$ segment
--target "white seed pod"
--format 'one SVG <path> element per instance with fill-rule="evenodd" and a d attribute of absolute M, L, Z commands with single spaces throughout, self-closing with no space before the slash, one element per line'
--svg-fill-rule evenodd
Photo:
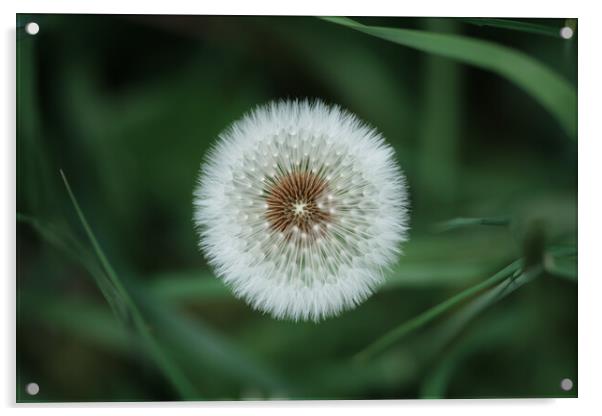
<path fill-rule="evenodd" d="M 354 307 L 369 297 L 384 280 L 384 271 L 396 261 L 408 229 L 407 196 L 405 180 L 392 149 L 378 132 L 338 106 L 329 106 L 319 101 L 280 101 L 256 108 L 223 132 L 203 163 L 194 196 L 194 219 L 200 238 L 200 246 L 218 276 L 240 297 L 257 309 L 283 319 L 318 321 Z"/>

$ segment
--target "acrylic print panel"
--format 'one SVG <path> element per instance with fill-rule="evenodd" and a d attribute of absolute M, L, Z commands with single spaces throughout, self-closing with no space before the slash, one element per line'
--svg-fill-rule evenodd
<path fill-rule="evenodd" d="M 577 186 L 576 87 L 577 21 L 573 19 L 495 19 L 90 15 L 17 15 L 17 402 L 123 401 L 577 397 Z"/>

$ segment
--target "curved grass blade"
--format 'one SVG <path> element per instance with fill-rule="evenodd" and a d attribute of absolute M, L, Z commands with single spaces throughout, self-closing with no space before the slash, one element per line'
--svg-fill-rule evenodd
<path fill-rule="evenodd" d="M 137 285 L 129 285 L 130 291 L 152 326 L 153 335 L 159 340 L 164 348 L 168 348 L 175 360 L 186 365 L 185 370 L 196 386 L 201 383 L 210 384 L 206 376 L 208 370 L 217 377 L 228 378 L 242 385 L 252 385 L 272 395 L 277 393 L 289 395 L 295 390 L 275 371 L 259 362 L 257 358 L 243 350 L 197 319 L 192 319 L 156 299 L 140 286 L 133 290 Z M 23 318 L 34 323 L 41 323 L 56 330 L 58 329 L 82 342 L 89 342 L 108 351 L 125 356 L 130 360 L 141 360 L 139 337 L 133 340 L 123 326 L 114 324 L 114 318 L 101 304 L 80 298 L 49 298 L 47 294 L 38 290 L 21 293 L 21 299 L 30 306 L 24 308 Z M 42 309 L 44 314 L 34 313 Z"/>
<path fill-rule="evenodd" d="M 522 260 L 516 260 L 488 279 L 465 290 L 426 311 L 395 328 L 373 343 L 355 355 L 355 359 L 359 361 L 365 360 L 383 351 L 405 336 L 434 320 L 470 297 L 482 291 L 490 288 L 503 281 L 521 268 L 522 264 Z"/>
<path fill-rule="evenodd" d="M 470 24 L 480 26 L 485 26 L 506 29 L 541 35 L 562 39 L 560 35 L 560 27 L 551 26 L 508 19 L 490 18 L 462 18 L 461 21 Z"/>
<path fill-rule="evenodd" d="M 565 79 L 538 61 L 523 53 L 510 48 L 487 41 L 452 34 L 436 33 L 418 30 L 364 25 L 351 19 L 340 17 L 320 17 L 326 21 L 337 24 L 389 41 L 425 52 L 439 55 L 494 72 L 513 82 L 524 90 L 548 110 L 558 121 L 568 136 L 575 140 L 577 135 L 577 94 L 575 88 Z"/>
<path fill-rule="evenodd" d="M 114 269 L 113 269 L 96 238 L 73 193 L 66 177 L 61 169 L 60 173 L 67 191 L 78 217 L 95 252 L 104 270 L 116 290 L 126 304 L 134 325 L 141 337 L 150 355 L 183 399 L 199 399 L 198 393 L 192 384 L 180 369 L 172 362 L 171 358 L 166 355 L 149 331 L 149 327 L 142 316 L 140 311 L 125 288 Z"/>
<path fill-rule="evenodd" d="M 525 270 L 518 270 L 482 295 L 474 299 L 464 307 L 457 313 L 445 324 L 445 328 L 438 333 L 438 338 L 437 343 L 442 346 L 448 343 L 468 325 L 468 323 L 486 309 L 512 293 L 519 288 L 535 279 L 542 274 L 543 270 L 542 266 L 535 266 Z"/>
<path fill-rule="evenodd" d="M 123 323 L 125 327 L 129 327 L 130 321 L 127 305 L 121 295 L 94 260 L 75 238 L 64 230 L 51 224 L 21 213 L 17 213 L 17 221 L 27 224 L 31 227 L 45 240 L 52 246 L 63 252 L 73 261 L 82 265 L 90 274 L 94 279 L 105 299 L 118 319 Z"/>
<path fill-rule="evenodd" d="M 532 281 L 543 273 L 543 269 L 541 266 L 535 266 L 516 275 L 511 276 L 487 292 L 473 300 L 452 317 L 438 333 L 436 339 L 432 341 L 438 346 L 433 349 L 436 353 L 441 351 L 453 341 L 463 329 L 481 313 L 502 299 L 506 297 L 524 285 Z M 447 380 L 453 369 L 453 360 L 447 360 L 443 361 L 436 370 L 433 379 L 425 382 L 422 390 L 421 397 L 430 399 L 443 398 L 447 384 Z"/>
<path fill-rule="evenodd" d="M 171 309 L 155 296 L 161 292 L 149 291 L 129 282 L 128 291 L 139 309 L 144 314 L 147 323 L 152 323 L 153 334 L 157 341 L 169 341 L 160 344 L 162 348 L 168 348 L 172 355 L 174 363 L 186 364 L 185 370 L 192 381 L 209 366 L 215 371 L 229 376 L 241 382 L 258 385 L 272 393 L 289 394 L 292 389 L 279 375 L 236 347 L 231 342 L 197 320 L 193 321 Z M 80 262 L 94 278 L 112 309 L 126 312 L 118 315 L 124 321 L 124 325 L 114 325 L 114 318 L 102 308 L 89 303 L 64 299 L 49 302 L 42 293 L 31 292 L 26 294 L 20 293 L 19 300 L 37 306 L 23 309 L 26 313 L 31 310 L 45 310 L 43 315 L 30 314 L 26 318 L 51 324 L 53 328 L 61 328 L 71 335 L 103 346 L 112 351 L 129 355 L 135 359 L 140 359 L 139 348 L 141 339 L 128 337 L 132 322 L 127 307 L 96 261 L 76 239 L 61 228 L 26 215 L 17 213 L 18 221 L 31 225 L 43 239 L 76 262 Z M 218 279 L 210 278 L 205 280 L 223 285 Z M 170 288 L 166 285 L 159 285 L 159 290 L 164 286 L 169 293 Z M 194 296 L 199 294 L 193 291 Z"/>

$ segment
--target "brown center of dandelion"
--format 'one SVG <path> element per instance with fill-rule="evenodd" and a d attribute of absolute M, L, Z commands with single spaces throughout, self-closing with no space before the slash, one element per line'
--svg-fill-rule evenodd
<path fill-rule="evenodd" d="M 292 231 L 301 232 L 303 236 L 312 235 L 320 231 L 322 225 L 328 223 L 331 215 L 322 202 L 325 193 L 328 185 L 324 179 L 310 172 L 294 172 L 280 178 L 268 189 L 266 217 L 272 229 L 282 232 Z"/>

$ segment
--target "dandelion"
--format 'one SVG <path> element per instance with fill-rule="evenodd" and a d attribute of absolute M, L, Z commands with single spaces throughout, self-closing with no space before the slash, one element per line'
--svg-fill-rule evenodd
<path fill-rule="evenodd" d="M 194 196 L 194 218 L 200 237 L 200 246 L 219 277 L 241 298 L 257 309 L 283 319 L 318 321 L 355 307 L 369 297 L 384 280 L 384 272 L 396 261 L 407 232 L 407 196 L 404 176 L 396 162 L 394 152 L 379 133 L 345 110 L 319 102 L 281 101 L 258 107 L 222 133 L 203 164 Z"/>

